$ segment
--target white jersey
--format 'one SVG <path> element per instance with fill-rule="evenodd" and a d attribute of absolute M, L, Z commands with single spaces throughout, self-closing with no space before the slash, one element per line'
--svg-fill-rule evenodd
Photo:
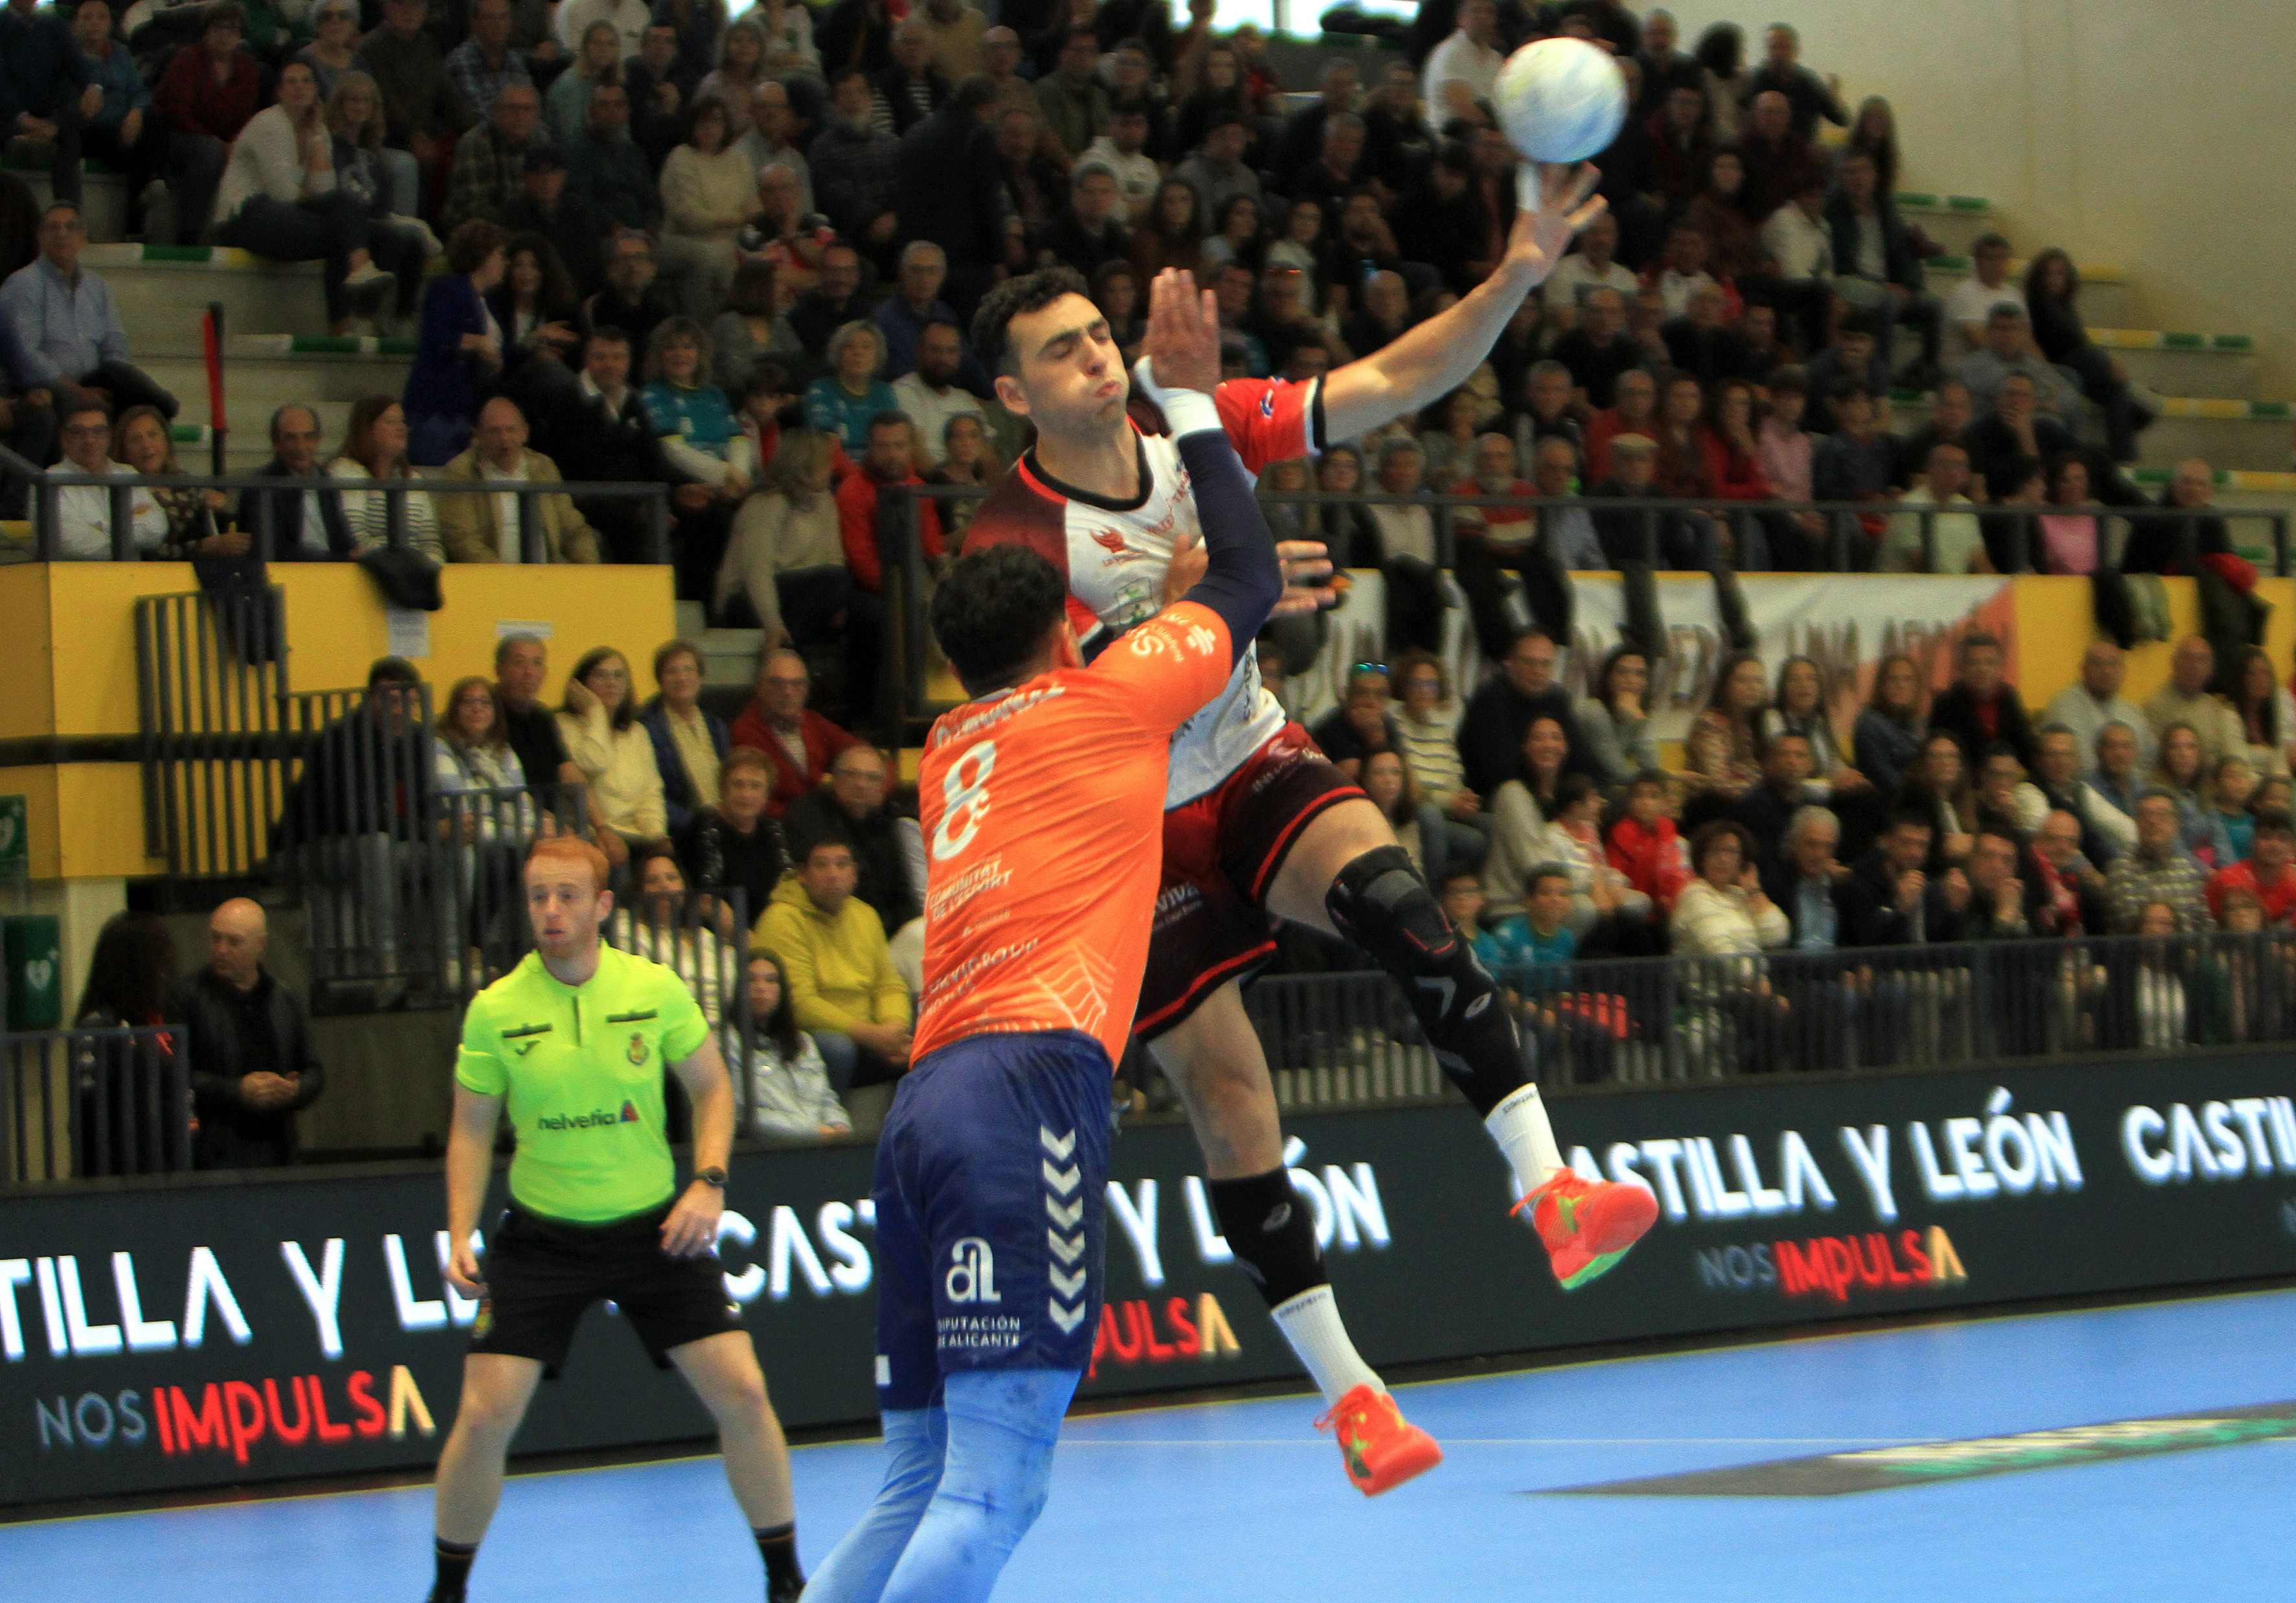
<path fill-rule="evenodd" d="M 1029 453 L 984 501 L 965 535 L 965 550 L 996 544 L 1024 544 L 1054 563 L 1068 582 L 1072 621 L 1087 654 L 1158 612 L 1175 546 L 1201 532 L 1180 450 L 1154 411 L 1136 400 L 1133 421 L 1144 493 L 1135 503 L 1123 506 L 1053 479 Z M 1177 730 L 1173 739 L 1165 807 L 1174 809 L 1218 787 L 1284 726 L 1287 716 L 1261 682 L 1254 651 L 1244 652 L 1223 692 Z M 1247 471 L 1256 474 L 1269 463 L 1311 455 L 1321 441 L 1320 381 L 1236 380 L 1222 384 L 1214 396 L 1228 433 Z"/>

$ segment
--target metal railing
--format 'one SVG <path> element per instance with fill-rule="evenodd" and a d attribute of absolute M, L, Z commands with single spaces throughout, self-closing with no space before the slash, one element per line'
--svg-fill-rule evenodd
<path fill-rule="evenodd" d="M 2296 1043 L 2296 931 L 2054 939 L 1772 953 L 1757 956 L 1649 958 L 1515 965 L 1496 975 L 1517 1016 L 1536 1075 L 1545 1087 L 1660 1085 L 1749 1076 L 1885 1068 L 1956 1067 L 2079 1053 L 2172 1054 L 2193 1047 Z M 1355 973 L 1265 978 L 1245 988 L 1246 1003 L 1282 1088 L 1291 1075 L 1289 1105 L 1409 1100 L 1427 1093 L 1423 1038 L 1383 974 Z"/>
<path fill-rule="evenodd" d="M 134 499 L 137 490 L 156 487 L 176 491 L 220 490 L 234 498 L 234 505 L 218 518 L 218 528 L 231 526 L 245 492 L 253 492 L 250 538 L 254 552 L 267 560 L 278 555 L 277 524 L 280 503 L 310 492 L 334 500 L 348 493 L 381 495 L 385 507 L 385 534 L 379 544 L 399 549 L 410 544 L 407 498 L 412 495 L 516 496 L 522 560 L 532 564 L 549 560 L 538 503 L 545 497 L 564 495 L 578 501 L 635 502 L 642 503 L 648 562 L 663 565 L 670 561 L 668 485 L 627 482 L 451 480 L 430 476 L 398 479 L 345 479 L 325 475 L 293 478 L 247 473 L 216 475 L 177 474 L 156 477 L 92 475 L 70 468 L 42 469 L 0 446 L 0 477 L 20 478 L 31 486 L 32 560 L 65 560 L 60 551 L 62 494 L 72 489 L 104 490 L 110 560 L 132 561 L 157 556 L 138 548 L 134 529 Z"/>
<path fill-rule="evenodd" d="M 748 1132 L 752 1110 L 752 1083 L 749 1067 L 757 1039 L 746 980 L 750 913 L 742 887 L 705 886 L 671 898 L 656 897 L 633 887 L 607 923 L 606 936 L 613 946 L 668 966 L 683 979 L 716 1035 L 734 1084 L 737 1134 Z M 681 1092 L 668 1097 L 674 1139 L 685 1139 L 685 1100 Z"/>
<path fill-rule="evenodd" d="M 275 737 L 284 734 L 291 708 L 281 592 L 275 586 L 261 591 L 180 593 L 138 598 L 134 608 L 146 856 L 164 858 L 172 875 L 245 872 L 263 854 L 265 838 L 283 799 Z"/>
<path fill-rule="evenodd" d="M 177 1173 L 192 1168 L 193 1107 L 188 1047 L 184 1031 L 168 1028 L 104 1028 L 0 1035 L 0 1185 L 35 1185 L 77 1178 Z"/>

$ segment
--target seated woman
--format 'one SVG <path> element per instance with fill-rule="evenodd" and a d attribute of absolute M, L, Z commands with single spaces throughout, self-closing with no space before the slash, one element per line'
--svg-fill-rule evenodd
<path fill-rule="evenodd" d="M 233 143 L 215 204 L 217 241 L 276 262 L 322 261 L 330 331 L 345 333 L 355 311 L 365 316 L 383 304 L 398 280 L 372 259 L 365 208 L 357 197 L 338 186 L 332 135 L 320 102 L 317 81 L 309 64 L 291 61 L 278 75 L 276 103 L 253 115 Z M 420 276 L 422 263 L 405 255 L 402 235 L 388 236 L 396 268 Z"/>
<path fill-rule="evenodd" d="M 1932 838 L 1928 871 L 1939 873 L 1966 857 L 1972 846 L 1976 821 L 1976 795 L 1957 738 L 1940 730 L 1924 737 L 1918 759 L 1899 787 L 1890 807 L 1891 813 L 1910 812 L 1928 820 L 1931 826 Z"/>
<path fill-rule="evenodd" d="M 137 495 L 132 503 L 134 539 L 144 554 L 169 560 L 186 560 L 201 555 L 237 556 L 250 549 L 250 536 L 242 533 L 217 534 L 215 515 L 230 504 L 221 491 L 171 488 L 152 484 L 148 497 Z M 138 405 L 128 408 L 114 425 L 111 457 L 146 478 L 181 476 L 167 419 L 155 406 Z"/>
<path fill-rule="evenodd" d="M 1761 780 L 1758 717 L 1767 704 L 1767 688 L 1760 659 L 1751 652 L 1739 652 L 1727 658 L 1718 673 L 1707 707 L 1693 719 L 1686 743 L 1684 822 L 1688 828 L 1718 816 Z"/>
<path fill-rule="evenodd" d="M 619 650 L 603 646 L 583 655 L 570 677 L 556 722 L 566 752 L 586 782 L 590 816 L 611 862 L 626 863 L 632 849 L 667 835 L 667 819 L 661 780 L 649 734 L 638 722 L 627 661 Z"/>
<path fill-rule="evenodd" d="M 710 354 L 709 338 L 696 320 L 681 315 L 665 319 L 648 339 L 641 399 L 669 465 L 685 482 L 708 489 L 710 497 L 693 508 L 674 503 L 673 557 L 677 575 L 677 595 L 685 600 L 709 596 L 728 542 L 734 511 L 750 488 L 734 463 L 732 445 L 741 430 L 725 393 L 708 380 Z"/>
<path fill-rule="evenodd" d="M 2180 826 L 2180 844 L 2210 869 L 2226 867 L 2233 860 L 2230 841 L 2212 814 L 2202 794 L 2208 781 L 2201 740 L 2191 724 L 2177 719 L 2161 729 L 2155 763 L 2150 777 L 2152 785 L 2169 795 L 2176 803 Z"/>
<path fill-rule="evenodd" d="M 330 478 L 352 481 L 421 478 L 408 459 L 409 431 L 401 403 L 387 396 L 369 396 L 354 404 L 342 454 L 326 465 Z M 344 490 L 340 495 L 341 512 L 358 554 L 390 544 L 390 496 L 378 490 Z M 403 507 L 403 528 L 406 542 L 442 564 L 446 557 L 435 507 L 428 493 L 413 489 L 396 498 Z"/>
<path fill-rule="evenodd" d="M 470 445 L 479 405 L 504 366 L 504 331 L 487 304 L 487 296 L 501 282 L 506 272 L 509 233 L 496 224 L 473 219 L 458 225 L 447 242 L 447 272 L 433 279 L 424 289 L 416 353 L 404 390 L 412 462 L 427 467 L 445 465 Z"/>
<path fill-rule="evenodd" d="M 1382 568 L 1385 560 L 1385 546 L 1380 529 L 1365 505 L 1349 502 L 1326 503 L 1309 509 L 1318 527 L 1314 537 L 1324 542 L 1336 568 Z M 1362 487 L 1363 464 L 1360 452 L 1352 444 L 1336 443 L 1319 454 L 1316 464 L 1317 488 L 1327 495 L 1348 495 Z M 1388 638 L 1393 644 L 1397 639 L 1391 631 Z"/>
<path fill-rule="evenodd" d="M 942 458 L 922 476 L 928 484 L 974 487 L 985 490 L 1000 479 L 1004 469 L 981 417 L 970 413 L 956 413 L 943 423 Z M 946 499 L 937 503 L 947 550 L 960 550 L 964 534 L 982 503 L 976 497 Z"/>
<path fill-rule="evenodd" d="M 880 377 L 887 358 L 883 335 L 873 322 L 857 320 L 840 326 L 828 340 L 825 355 L 831 371 L 813 381 L 803 397 L 807 423 L 836 438 L 855 462 L 865 455 L 869 419 L 882 413 L 898 409 L 898 402 L 890 386 Z"/>
<path fill-rule="evenodd" d="M 1574 704 L 1575 722 L 1582 741 L 1586 765 L 1603 786 L 1614 789 L 1625 785 L 1634 775 L 1659 766 L 1646 703 L 1650 684 L 1649 658 L 1633 645 L 1620 644 L 1607 654 L 1595 677 L 1591 695 Z"/>
<path fill-rule="evenodd" d="M 678 291 L 684 309 L 697 320 L 715 318 L 735 274 L 735 236 L 761 211 L 752 163 L 733 141 L 738 136 L 728 113 L 731 102 L 706 92 L 697 94 L 688 109 L 686 139 L 669 152 L 659 176 L 664 215 L 657 255 L 662 281 Z"/>
<path fill-rule="evenodd" d="M 1841 751 L 1832 718 L 1828 689 L 1822 667 L 1813 658 L 1799 655 L 1787 658 L 1779 670 L 1774 702 L 1758 714 L 1757 727 L 1760 746 L 1766 749 L 1770 740 L 1779 733 L 1800 734 L 1809 742 L 1812 778 L 1804 785 L 1809 799 L 1824 806 L 1846 794 L 1871 789 L 1866 776 L 1849 763 Z"/>
<path fill-rule="evenodd" d="M 2076 375 L 2084 396 L 2103 410 L 2109 451 L 2115 462 L 2133 462 L 2137 456 L 2136 435 L 2153 421 L 2155 405 L 2135 390 L 2120 361 L 2092 342 L 2078 307 L 2079 275 L 2066 251 L 2051 248 L 2036 254 L 2027 270 L 2023 289 L 2033 341 L 2048 362 Z"/>
<path fill-rule="evenodd" d="M 668 842 L 657 839 L 635 850 L 631 875 L 636 888 L 628 904 L 616 909 L 608 925 L 608 939 L 616 948 L 660 963 L 676 973 L 714 1029 L 737 1015 L 739 976 L 734 941 L 716 928 L 715 904 L 709 897 L 690 898 L 685 875 Z"/>
<path fill-rule="evenodd" d="M 1488 821 L 1480 799 L 1466 784 L 1456 736 L 1462 711 L 1451 694 L 1448 677 L 1439 659 L 1431 653 L 1415 650 L 1403 654 L 1395 666 L 1393 724 L 1398 746 L 1422 798 L 1422 838 L 1431 864 L 1430 883 L 1439 883 L 1449 872 L 1479 869 L 1488 850 Z"/>
<path fill-rule="evenodd" d="M 769 948 L 752 945 L 746 969 L 752 1034 L 748 1072 L 751 1133 L 759 1138 L 800 1141 L 834 1139 L 850 1133 L 850 1119 L 830 1084 L 824 1061 L 811 1035 L 798 1028 L 781 961 Z M 728 1039 L 728 1061 L 740 1062 L 739 1043 Z"/>
<path fill-rule="evenodd" d="M 2099 524 L 2092 514 L 2067 512 L 2043 512 L 2038 519 L 2043 571 L 2056 575 L 2085 576 L 2095 573 L 2102 563 Z M 2087 466 L 2078 456 L 2067 452 L 2052 459 L 2046 468 L 2047 503 L 2053 507 L 2075 507 L 2092 501 Z"/>
<path fill-rule="evenodd" d="M 1546 823 L 1558 813 L 1561 780 L 1570 766 L 1570 752 L 1567 733 L 1556 718 L 1535 716 L 1526 732 L 1517 774 L 1502 784 L 1491 802 L 1490 846 L 1482 871 L 1484 887 L 1494 918 L 1523 912 L 1530 871 L 1544 862 Z"/>
<path fill-rule="evenodd" d="M 1423 846 L 1423 837 L 1420 821 L 1421 804 L 1414 783 L 1398 751 L 1385 748 L 1365 757 L 1360 773 L 1360 781 L 1365 794 L 1383 817 L 1424 879 L 1431 877 L 1439 885 L 1441 876 L 1431 876 Z"/>
<path fill-rule="evenodd" d="M 726 723 L 698 704 L 704 673 L 699 650 L 686 640 L 672 640 L 657 650 L 652 667 L 659 692 L 640 716 L 654 747 L 657 767 L 662 781 L 666 815 L 672 832 L 684 832 L 700 810 L 718 806 L 719 768 L 731 746 Z"/>
<path fill-rule="evenodd" d="M 551 84 L 545 96 L 545 111 L 552 143 L 562 151 L 586 131 L 591 95 L 601 82 L 621 82 L 621 41 L 613 23 L 602 19 L 589 23 L 583 30 L 575 57 Z"/>
<path fill-rule="evenodd" d="M 1692 838 L 1690 851 L 1693 876 L 1678 896 L 1671 919 L 1672 952 L 1681 957 L 1751 956 L 1784 945 L 1790 936 L 1789 920 L 1761 890 L 1749 833 L 1734 821 L 1716 821 L 1702 827 Z"/>
<path fill-rule="evenodd" d="M 1853 765 L 1882 794 L 1892 794 L 1918 760 L 1926 727 L 1919 672 L 1912 658 L 1900 652 L 1884 656 L 1876 667 L 1872 699 L 1858 716 L 1853 729 Z"/>
<path fill-rule="evenodd" d="M 441 808 L 440 834 L 460 849 L 463 903 L 468 909 L 468 928 L 459 935 L 450 928 L 444 944 L 449 954 L 450 988 L 459 989 L 462 961 L 474 945 L 481 958 L 470 975 L 480 986 L 514 964 L 521 944 L 514 911 L 520 904 L 520 866 L 525 847 L 539 828 L 538 813 L 520 759 L 509 744 L 494 681 L 482 675 L 457 680 L 445 699 L 435 729 L 433 783 Z"/>
<path fill-rule="evenodd" d="M 800 427 L 786 431 L 756 491 L 739 509 L 713 590 L 713 609 L 722 626 L 760 628 L 768 648 L 789 643 L 812 661 L 841 649 L 842 625 L 850 595 L 850 574 L 845 564 L 838 508 L 830 489 L 834 446 L 830 435 Z"/>
<path fill-rule="evenodd" d="M 783 313 L 776 267 L 769 261 L 747 258 L 735 268 L 720 311 L 707 329 L 713 353 L 711 379 L 727 396 L 741 394 L 759 359 L 770 357 L 799 361 L 807 360 L 801 342 Z"/>
<path fill-rule="evenodd" d="M 536 400 L 552 397 L 570 398 L 579 384 L 566 358 L 579 344 L 580 298 L 558 249 L 540 233 L 522 233 L 508 240 L 504 277 L 486 297 L 487 307 L 500 330 L 503 345 L 503 384 L 507 391 Z"/>
<path fill-rule="evenodd" d="M 406 152 L 388 148 L 382 143 L 386 125 L 376 80 L 363 70 L 346 70 L 336 75 L 326 93 L 324 119 L 331 139 L 336 188 L 357 201 L 365 217 L 369 256 L 398 280 L 388 317 L 379 305 L 372 319 L 377 334 L 390 334 L 415 316 L 423 286 L 423 273 L 434 243 L 428 227 L 414 218 L 418 208 L 411 197 L 420 182 L 413 157 Z"/>
<path fill-rule="evenodd" d="M 2270 656 L 2260 647 L 2250 647 L 2243 654 L 2231 701 L 2242 723 L 2250 762 L 2258 775 L 2281 775 L 2290 772 L 2290 751 L 2296 747 L 2296 699 L 2279 682 Z"/>

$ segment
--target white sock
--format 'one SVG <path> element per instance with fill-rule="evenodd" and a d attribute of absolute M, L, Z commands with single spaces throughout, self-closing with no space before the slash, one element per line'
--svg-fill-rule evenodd
<path fill-rule="evenodd" d="M 1341 1318 L 1332 1289 L 1327 1283 L 1294 1296 L 1273 1310 L 1275 1321 L 1330 1405 L 1335 1405 L 1359 1384 L 1384 1393 L 1387 1387 L 1358 1354 Z"/>
<path fill-rule="evenodd" d="M 1565 1166 L 1537 1085 L 1526 1084 L 1505 1097 L 1486 1117 L 1486 1128 L 1511 1165 L 1521 1190 L 1528 1194 Z"/>

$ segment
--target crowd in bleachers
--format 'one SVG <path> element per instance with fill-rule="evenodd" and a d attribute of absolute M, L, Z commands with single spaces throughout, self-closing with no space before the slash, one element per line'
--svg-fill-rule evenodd
<path fill-rule="evenodd" d="M 2153 402 L 2085 331 L 2071 260 L 2041 251 L 2017 282 L 1997 237 L 1980 242 L 1971 277 L 1942 299 L 1923 287 L 1931 243 L 1895 209 L 1900 135 L 1885 101 L 1848 109 L 1780 25 L 1751 61 L 1740 29 L 1718 24 L 1686 54 L 1662 9 L 1638 19 L 1611 0 L 1429 0 L 1370 85 L 1346 54 L 1332 57 L 1312 96 L 1284 85 L 1257 29 L 1218 29 L 1213 6 L 1005 0 L 991 18 L 965 0 L 773 0 L 731 15 L 722 1 L 409 0 L 37 6 L 0 9 L 0 121 L 52 151 L 55 195 L 76 200 L 86 155 L 127 173 L 131 227 L 160 242 L 235 244 L 273 260 L 323 262 L 330 325 L 411 333 L 416 355 L 386 438 L 325 441 L 320 459 L 345 476 L 529 471 L 673 485 L 679 593 L 733 621 L 849 628 L 857 662 L 875 656 L 874 486 L 989 480 L 1028 441 L 969 348 L 964 319 L 996 279 L 1042 263 L 1074 266 L 1130 348 L 1153 272 L 1185 266 L 1220 291 L 1230 372 L 1304 380 L 1382 346 L 1474 284 L 1498 258 L 1516 208 L 1516 163 L 1488 103 L 1502 53 L 1544 33 L 1576 34 L 1615 52 L 1630 86 L 1631 114 L 1598 165 L 1608 211 L 1458 394 L 1323 468 L 1393 494 L 1553 495 L 1593 504 L 1473 531 L 1505 562 L 1535 539 L 1567 565 L 2089 572 L 2119 564 L 2157 572 L 2183 555 L 2176 533 L 2047 508 L 2143 501 L 2122 472 Z M 175 400 L 135 372 L 99 275 L 75 266 L 77 214 L 45 218 L 37 243 L 6 236 L 29 207 L 0 200 L 0 363 L 8 444 L 45 463 L 73 394 L 175 415 Z M 640 560 L 653 555 L 635 505 L 577 498 L 591 527 L 544 556 Z M 414 538 L 446 560 L 526 556 L 501 527 L 447 536 L 416 497 Z M 534 454 L 477 456 L 483 405 L 514 405 Z M 1767 501 L 1813 499 L 1907 508 L 1905 516 L 1716 515 Z M 1351 556 L 1414 555 L 1421 530 L 1387 508 Z M 1892 432 L 1890 397 L 1901 383 L 1936 393 L 1931 421 Z M 777 472 L 782 447 L 813 432 L 828 436 L 828 471 Z M 1605 495 L 1684 502 L 1658 520 L 1603 512 Z M 2169 493 L 2172 505 L 2204 508 L 2211 476 L 2198 463 Z M 132 544 L 145 555 L 182 555 L 154 516 Z M 2199 552 L 2227 550 L 2221 520 L 2195 512 Z M 336 518 L 301 553 L 340 556 Z"/>

